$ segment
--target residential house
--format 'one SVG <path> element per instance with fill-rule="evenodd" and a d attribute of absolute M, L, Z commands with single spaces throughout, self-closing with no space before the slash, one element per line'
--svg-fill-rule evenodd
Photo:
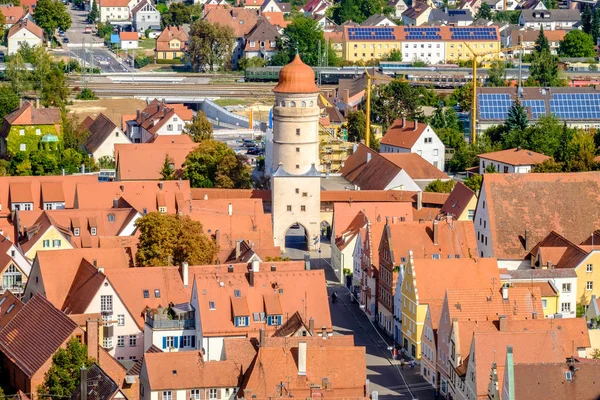
<path fill-rule="evenodd" d="M 518 147 L 516 148 L 487 153 L 479 154 L 479 174 L 485 173 L 487 168 L 493 168 L 495 172 L 504 173 L 529 173 L 537 165 L 551 159 L 551 157 Z"/>
<path fill-rule="evenodd" d="M 332 228 L 332 235 L 331 254 L 331 265 L 337 276 L 344 276 L 346 270 L 352 271 L 353 276 L 352 281 L 354 294 L 359 294 L 362 271 L 360 263 L 356 263 L 353 256 L 357 242 L 359 231 L 365 228 L 369 220 L 385 221 L 388 217 L 395 220 L 402 221 L 412 221 L 412 203 L 404 202 L 406 203 L 334 203 L 334 214 Z"/>
<path fill-rule="evenodd" d="M 364 26 L 370 27 L 373 26 L 396 26 L 398 25 L 394 22 L 387 16 L 383 14 L 374 14 L 368 18 L 359 25 Z"/>
<path fill-rule="evenodd" d="M 98 4 L 99 14 L 99 21 L 104 23 L 107 22 L 116 23 L 131 20 L 131 9 L 137 5 L 140 0 L 99 0 Z"/>
<path fill-rule="evenodd" d="M 193 117 L 192 111 L 182 105 L 175 105 L 164 103 L 156 99 L 149 103 L 147 107 L 142 110 L 138 110 L 135 119 L 126 121 L 127 126 L 126 133 L 132 143 L 146 143 L 155 140 L 157 136 L 166 135 L 180 135 L 184 133 L 185 125 L 191 121 Z"/>
<path fill-rule="evenodd" d="M 134 181 L 149 180 L 159 180 L 163 179 L 161 173 L 166 157 L 169 157 L 172 172 L 174 177 L 181 178 L 183 174 L 183 164 L 187 156 L 199 145 L 190 140 L 190 143 L 182 144 L 147 143 L 143 144 L 121 144 L 115 145 L 116 165 L 116 180 L 121 181 L 136 180 Z"/>
<path fill-rule="evenodd" d="M 133 28 L 137 33 L 142 33 L 149 29 L 155 31 L 159 31 L 161 28 L 161 17 L 160 13 L 156 8 L 152 1 L 153 0 L 142 0 L 131 10 L 132 18 Z"/>
<path fill-rule="evenodd" d="M 589 237 L 590 232 L 594 232 L 600 220 L 600 211 L 587 204 L 596 204 L 596 189 L 600 190 L 600 174 L 595 172 L 577 173 L 513 174 L 484 174 L 475 214 L 475 227 L 478 238 L 479 255 L 483 257 L 496 257 L 501 268 L 516 269 L 520 266 L 527 267 L 528 263 L 524 258 L 533 248 L 538 243 L 553 230 L 561 232 L 562 236 L 573 243 L 580 243 Z M 540 215 L 546 216 L 541 219 L 534 217 Z M 511 199 L 510 204 L 505 203 L 507 198 Z M 575 191 L 579 196 L 572 196 Z M 586 212 L 580 213 L 583 208 Z"/>
<path fill-rule="evenodd" d="M 19 236 L 19 247 L 29 260 L 33 260 L 37 252 L 41 250 L 55 250 L 63 248 L 84 248 L 99 247 L 99 236 L 131 236 L 136 232 L 135 221 L 142 215 L 131 208 L 120 208 L 122 209 L 86 210 L 43 210 L 21 211 L 15 215 L 17 232 Z"/>
<path fill-rule="evenodd" d="M 10 291 L 6 291 L 0 295 L 0 306 L 3 308 L 0 312 L 0 330 L 20 311 L 24 304 L 17 296 Z"/>
<path fill-rule="evenodd" d="M 450 179 L 446 174 L 428 162 L 422 157 L 415 153 L 378 153 L 360 143 L 354 153 L 347 158 L 340 172 L 344 178 L 362 190 L 406 190 L 421 191 L 430 183 L 435 180 L 446 181 Z"/>
<path fill-rule="evenodd" d="M 520 8 L 523 9 L 547 10 L 545 9 L 547 9 L 545 5 L 542 0 L 526 0 L 522 2 L 521 1 Z"/>
<path fill-rule="evenodd" d="M 23 44 L 27 43 L 29 47 L 42 46 L 43 42 L 43 30 L 31 20 L 27 18 L 23 18 L 13 23 L 13 24 L 8 31 L 7 38 L 8 55 L 13 55 L 18 51 Z"/>
<path fill-rule="evenodd" d="M 138 394 L 131 390 L 125 390 L 106 372 L 95 362 L 85 373 L 85 375 L 90 382 L 93 382 L 93 385 L 88 386 L 89 390 L 88 396 L 94 397 L 98 400 L 106 400 L 123 398 L 127 398 L 133 394 Z M 71 396 L 71 400 L 82 400 L 83 396 L 81 395 L 82 385 L 78 385 Z M 105 368 L 107 367 L 103 364 Z"/>
<path fill-rule="evenodd" d="M 138 48 L 139 36 L 138 32 L 125 32 L 123 31 L 119 33 L 120 45 L 121 50 L 132 50 Z"/>
<path fill-rule="evenodd" d="M 468 11 L 471 15 L 476 15 L 482 3 L 482 0 L 460 0 L 456 6 L 456 9 Z"/>
<path fill-rule="evenodd" d="M 518 357 L 513 352 L 513 347 L 508 347 L 506 351 L 506 359 L 504 363 L 504 369 L 495 369 L 498 380 L 503 382 L 503 392 L 497 392 L 500 400 L 514 400 L 532 398 L 543 398 L 549 400 L 556 400 L 570 398 L 592 399 L 597 398 L 600 393 L 600 389 L 595 383 L 594 377 L 600 373 L 600 364 L 595 360 L 581 360 L 551 363 L 544 363 L 536 361 L 528 362 L 518 362 L 514 360 Z"/>
<path fill-rule="evenodd" d="M 461 258 L 469 258 L 474 251 L 476 246 L 474 233 L 471 222 L 454 221 L 450 218 L 442 221 L 435 220 L 431 222 L 399 222 L 389 218 L 383 231 L 378 251 L 379 255 L 379 278 L 377 282 L 379 299 L 378 304 L 378 323 L 391 334 L 397 342 L 401 341 L 402 329 L 400 323 L 403 319 L 403 308 L 402 304 L 406 305 L 403 296 L 403 282 L 406 276 L 407 261 L 410 253 L 419 264 L 420 260 L 443 260 Z M 420 317 L 421 324 L 424 314 Z"/>
<path fill-rule="evenodd" d="M 477 195 L 460 181 L 458 181 L 440 211 L 441 216 L 450 216 L 454 219 L 460 221 L 472 221 L 474 218 L 477 201 Z"/>
<path fill-rule="evenodd" d="M 495 279 L 499 283 L 499 274 L 496 260 L 491 258 L 483 259 L 476 259 L 463 256 L 459 258 L 443 259 L 415 259 L 409 254 L 401 289 L 402 295 L 402 323 L 403 351 L 410 357 L 420 360 L 422 354 L 421 341 L 427 306 L 430 302 L 442 300 L 447 289 L 478 289 L 492 286 Z M 382 247 L 385 247 L 382 239 Z"/>
<path fill-rule="evenodd" d="M 121 130 L 118 126 L 102 113 L 100 113 L 87 127 L 87 129 L 90 133 L 86 140 L 85 147 L 86 151 L 97 161 L 103 157 L 107 157 L 114 160 L 115 156 L 114 146 L 118 144 L 126 144 L 131 143 L 129 139 Z"/>
<path fill-rule="evenodd" d="M 133 208 L 143 215 L 156 211 L 173 214 L 178 213 L 189 214 L 191 203 L 189 181 L 164 181 L 158 182 L 140 181 L 98 182 L 96 177 L 96 183 L 79 184 L 76 189 L 76 208 L 83 210 L 88 210 L 129 208 Z"/>
<path fill-rule="evenodd" d="M 249 0 L 258 3 L 250 5 L 246 1 L 244 7 L 225 8 L 219 8 L 211 10 L 205 15 L 204 19 L 211 23 L 218 23 L 222 25 L 231 27 L 233 29 L 235 41 L 233 48 L 231 50 L 232 56 L 231 61 L 233 66 L 236 67 L 240 58 L 244 57 L 244 51 L 246 43 L 246 37 L 257 24 L 259 17 L 259 10 L 263 3 L 263 0 Z"/>
<path fill-rule="evenodd" d="M 405 10 L 402 14 L 402 21 L 404 26 L 419 26 L 425 24 L 429 19 L 429 15 L 433 8 L 426 3 L 422 2 L 415 2 L 412 6 Z"/>
<path fill-rule="evenodd" d="M 14 155 L 20 152 L 28 153 L 36 149 L 49 147 L 52 148 L 56 147 L 61 140 L 62 135 L 61 130 L 61 122 L 60 109 L 56 108 L 39 108 L 39 104 L 35 104 L 29 101 L 25 101 L 18 109 L 5 116 L 0 132 L 0 153 L 4 155 Z"/>
<path fill-rule="evenodd" d="M 443 143 L 436 134 L 429 124 L 419 122 L 415 120 L 412 123 L 404 118 L 395 120 L 380 141 L 380 153 L 415 153 L 443 172 L 445 165 L 445 147 Z"/>
<path fill-rule="evenodd" d="M 9 291 L 17 294 L 21 294 L 26 284 L 31 271 L 31 265 L 14 243 L 6 236 L 0 235 L 0 276 L 1 280 L 0 285 L 0 294 Z"/>
<path fill-rule="evenodd" d="M 490 4 L 491 9 L 497 11 L 513 11 L 517 9 L 518 8 L 522 8 L 518 1 L 514 0 L 484 0 L 489 6 Z"/>
<path fill-rule="evenodd" d="M 519 25 L 528 28 L 539 30 L 543 27 L 544 31 L 557 30 L 570 30 L 574 28 L 576 24 L 580 22 L 581 18 L 579 9 L 558 9 L 546 10 L 524 9 L 521 12 L 519 19 Z"/>
<path fill-rule="evenodd" d="M 156 40 L 155 54 L 155 58 L 157 61 L 164 60 L 169 60 L 182 59 L 187 49 L 189 38 L 188 34 L 180 27 L 166 26 Z"/>
<path fill-rule="evenodd" d="M 421 355 L 420 372 L 424 379 L 432 386 L 438 390 L 440 389 L 440 377 L 437 371 L 437 352 L 438 332 L 441 312 L 443 305 L 443 301 L 436 300 L 432 300 L 427 306 L 421 339 Z M 443 395 L 447 394 L 447 388 L 443 393 Z"/>
<path fill-rule="evenodd" d="M 333 20 L 325 15 L 314 15 L 313 17 L 317 22 L 317 23 L 321 28 L 325 34 L 332 33 L 338 29 L 339 27 Z M 332 35 L 326 36 L 326 40 L 329 37 L 330 44 L 332 41 Z M 341 37 L 341 32 L 337 31 L 336 33 Z M 340 45 L 342 40 L 339 40 Z M 340 55 L 341 57 L 341 52 Z"/>
<path fill-rule="evenodd" d="M 181 352 L 171 353 L 165 352 L 145 353 L 140 373 L 140 400 L 165 399 L 232 399 L 237 392 L 240 380 L 240 368 L 235 362 L 226 360 L 222 361 L 204 361 L 200 352 Z"/>
<path fill-rule="evenodd" d="M 332 2 L 328 0 L 309 0 L 306 4 L 301 7 L 299 11 L 307 15 L 325 15 L 328 8 L 332 6 Z"/>
<path fill-rule="evenodd" d="M 500 332 L 474 332 L 473 338 L 465 369 L 461 370 L 461 376 L 457 378 L 459 383 L 457 389 L 459 398 L 487 398 L 488 388 L 490 383 L 491 367 L 495 361 L 495 367 L 501 371 L 505 369 L 506 352 L 508 347 L 512 346 L 515 361 L 521 363 L 564 363 L 573 356 L 573 348 L 572 337 L 569 333 L 551 329 L 544 331 L 522 331 L 518 332 L 504 331 L 501 325 Z M 503 389 L 502 381 L 498 381 L 498 393 L 502 393 Z"/>
<path fill-rule="evenodd" d="M 504 279 L 501 272 L 501 278 L 502 282 L 516 287 L 521 286 L 539 286 L 543 296 L 544 292 L 549 295 L 547 298 L 542 297 L 542 306 L 545 318 L 552 318 L 556 317 L 565 318 L 572 318 L 577 315 L 571 311 L 576 309 L 577 302 L 578 284 L 577 274 L 574 268 L 546 268 L 507 270 L 508 279 Z M 553 296 L 552 292 L 557 293 L 558 297 Z"/>
<path fill-rule="evenodd" d="M 254 10 L 260 10 L 265 1 L 266 0 L 243 0 L 243 1 L 239 3 L 243 6 L 243 8 Z"/>
<path fill-rule="evenodd" d="M 214 274 L 196 275 L 193 283 L 191 304 L 197 315 L 196 332 L 198 348 L 203 348 L 206 361 L 220 360 L 222 356 L 224 339 L 230 337 L 249 337 L 260 329 L 265 330 L 265 334 L 270 335 L 286 322 L 287 316 L 292 316 L 296 311 L 303 312 L 303 320 L 308 321 L 312 319 L 314 326 L 323 328 L 318 333 L 325 337 L 331 334 L 332 330 L 327 292 L 324 283 L 324 272 L 319 270 L 287 272 L 271 271 L 263 271 L 253 265 L 247 273 L 236 273 L 234 268 L 218 272 L 216 280 Z"/>
<path fill-rule="evenodd" d="M 468 10 L 454 9 L 447 9 L 433 9 L 429 16 L 429 23 L 434 24 L 446 25 L 453 26 L 467 26 L 474 25 L 473 20 L 473 16 Z"/>
<path fill-rule="evenodd" d="M 280 13 L 284 15 L 288 15 L 291 11 L 292 7 L 291 3 L 279 2 L 275 0 L 265 0 L 260 8 L 261 14 L 268 13 Z"/>
<path fill-rule="evenodd" d="M 22 6 L 18 6 L 7 4 L 9 5 L 0 5 L 0 11 L 5 19 L 5 24 L 6 28 L 10 28 L 25 16 L 24 10 Z"/>
<path fill-rule="evenodd" d="M 507 30 L 503 32 L 503 45 L 507 47 L 517 46 L 520 42 L 523 46 L 523 54 L 532 54 L 535 42 L 539 34 L 539 30 L 533 29 L 525 29 L 521 27 L 515 27 L 515 28 Z M 563 40 L 568 30 L 545 30 L 544 34 L 547 38 L 551 53 L 557 55 L 560 42 Z M 508 57 L 518 58 L 520 53 L 520 49 L 519 51 L 512 51 L 508 53 Z M 541 1 L 540 4 L 544 4 Z"/>
<path fill-rule="evenodd" d="M 361 290 L 359 298 L 359 304 L 364 307 L 366 313 L 372 321 L 377 321 L 379 313 L 378 309 L 379 299 L 379 288 L 378 283 L 380 266 L 379 259 L 379 252 L 380 244 L 386 224 L 386 222 L 374 220 L 376 221 L 367 221 L 367 227 L 360 230 L 357 236 L 357 244 L 353 255 L 354 263 L 359 265 L 362 271 L 361 276 Z"/>
<path fill-rule="evenodd" d="M 258 398 L 272 398 L 282 396 L 305 398 L 363 398 L 369 391 L 366 382 L 365 348 L 354 346 L 352 338 L 328 337 L 325 341 L 318 337 L 305 336 L 289 338 L 278 337 L 261 340 L 255 359 L 245 374 L 241 390 L 246 395 L 250 393 Z"/>
<path fill-rule="evenodd" d="M 542 317 L 542 306 L 540 289 L 536 287 L 530 288 L 504 287 L 495 279 L 475 289 L 448 289 L 445 294 L 439 320 L 437 332 L 433 335 L 433 342 L 436 344 L 434 358 L 427 356 L 427 361 L 422 368 L 436 368 L 429 371 L 433 378 L 429 381 L 447 398 L 457 395 L 457 370 L 465 362 L 471 346 L 471 340 L 474 332 L 498 332 L 498 322 L 502 318 L 512 320 L 529 320 Z M 424 332 L 430 331 L 432 327 L 425 322 Z"/>
<path fill-rule="evenodd" d="M 403 0 L 389 0 L 387 4 L 389 7 L 393 7 L 394 10 L 393 15 L 396 19 L 402 19 L 402 15 L 408 8 L 408 7 L 407 3 Z"/>
<path fill-rule="evenodd" d="M 83 338 L 83 332 L 77 324 L 56 308 L 42 296 L 37 295 L 32 298 L 17 312 L 17 307 L 13 305 L 6 310 L 7 314 L 14 313 L 9 322 L 4 325 L 0 331 L 0 355 L 2 363 L 3 373 L 7 383 L 13 388 L 28 393 L 36 392 L 38 386 L 43 383 L 45 375 L 51 365 L 53 354 L 60 348 L 64 348 L 69 340 L 73 337 Z"/>
<path fill-rule="evenodd" d="M 281 35 L 278 29 L 268 21 L 265 19 L 260 19 L 254 28 L 250 31 L 246 37 L 244 52 L 244 57 L 249 59 L 254 57 L 258 57 L 263 59 L 268 60 L 277 52 L 277 46 L 276 44 L 277 40 Z"/>

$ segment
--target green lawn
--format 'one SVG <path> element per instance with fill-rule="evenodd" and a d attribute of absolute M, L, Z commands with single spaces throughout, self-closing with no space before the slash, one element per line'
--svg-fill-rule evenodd
<path fill-rule="evenodd" d="M 150 38 L 146 38 L 148 39 L 140 40 L 137 47 L 144 49 L 149 49 L 154 50 L 155 48 L 155 41 L 157 40 Z"/>
<path fill-rule="evenodd" d="M 241 105 L 243 106 L 251 104 L 256 101 L 253 99 L 246 99 L 226 98 L 215 99 L 214 102 L 216 104 L 223 107 L 228 106 Z"/>

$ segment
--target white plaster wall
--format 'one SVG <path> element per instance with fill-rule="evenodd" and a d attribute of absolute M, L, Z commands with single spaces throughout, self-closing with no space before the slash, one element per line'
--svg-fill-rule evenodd
<path fill-rule="evenodd" d="M 14 245 L 13 245 L 7 250 L 6 254 L 11 257 L 13 261 L 22 272 L 28 277 L 29 277 L 32 268 L 30 263 L 24 256 Z M 14 250 L 14 257 L 12 254 Z"/>
<path fill-rule="evenodd" d="M 479 253 L 478 255 L 482 257 L 493 257 L 493 238 L 490 230 L 488 209 L 489 205 L 486 197 L 485 186 L 482 185 L 479 196 L 476 210 L 474 220 L 478 249 Z M 487 237 L 487 246 L 485 243 L 485 237 Z"/>
<path fill-rule="evenodd" d="M 131 142 L 125 134 L 117 127 L 101 145 L 96 150 L 93 154 L 94 160 L 99 160 L 102 156 L 114 157 L 114 144 L 127 144 Z"/>
<path fill-rule="evenodd" d="M 137 228 L 135 225 L 136 220 L 141 217 L 141 214 L 138 212 L 131 220 L 121 231 L 118 236 L 132 236 L 135 232 Z"/>
<path fill-rule="evenodd" d="M 397 176 L 383 189 L 386 190 L 395 190 L 416 191 L 423 191 L 415 182 L 406 172 L 405 170 L 401 170 Z"/>
<path fill-rule="evenodd" d="M 164 349 L 163 346 L 163 337 L 176 336 L 176 337 L 187 336 L 196 336 L 196 329 L 174 330 L 152 330 L 147 324 L 146 326 L 145 332 L 151 331 L 151 337 L 146 339 L 150 339 L 152 344 L 166 352 L 172 352 L 187 351 L 196 349 L 197 343 L 197 340 L 195 348 L 190 346 L 182 348 Z M 178 344 L 181 346 L 181 343 Z"/>
<path fill-rule="evenodd" d="M 125 41 L 121 41 L 121 49 L 124 50 L 133 49 L 137 49 L 138 47 L 138 41 L 127 40 Z"/>
<path fill-rule="evenodd" d="M 113 331 L 114 333 L 113 342 L 114 348 L 108 352 L 114 357 L 123 357 L 124 360 L 129 360 L 130 356 L 134 356 L 138 359 L 143 355 L 144 347 L 144 337 L 143 333 L 138 327 L 133 317 L 129 312 L 109 281 L 106 279 L 93 298 L 85 312 L 86 314 L 91 313 L 100 313 L 101 309 L 101 295 L 112 295 L 113 307 Z M 125 347 L 117 347 L 117 338 L 120 334 L 126 336 L 125 341 Z M 134 348 L 129 346 L 129 335 L 136 335 L 137 339 L 137 344 Z M 124 326 L 119 326 L 117 322 L 119 314 L 124 315 Z"/>
<path fill-rule="evenodd" d="M 185 127 L 185 123 L 180 117 L 175 114 L 171 117 L 162 125 L 160 129 L 156 131 L 156 134 L 161 135 L 181 135 L 184 127 Z M 172 125 L 172 130 L 168 130 L 168 125 Z"/>
<path fill-rule="evenodd" d="M 527 173 L 531 172 L 533 165 L 514 166 L 514 165 L 499 162 L 485 159 L 481 158 L 479 166 L 479 173 L 482 174 L 484 173 L 486 166 L 493 165 L 497 172 L 502 173 Z M 507 169 L 505 172 L 505 167 Z"/>
<path fill-rule="evenodd" d="M 406 41 L 402 43 L 402 53 L 403 61 L 407 62 L 419 60 L 428 62 L 430 64 L 436 64 L 446 61 L 445 43 L 441 41 Z"/>
<path fill-rule="evenodd" d="M 445 167 L 445 146 L 430 126 L 427 126 L 423 133 L 415 143 L 410 152 L 422 155 L 420 156 L 440 170 L 443 171 Z M 425 143 L 425 138 L 432 138 L 431 143 Z"/>
<path fill-rule="evenodd" d="M 23 43 L 27 43 L 31 47 L 42 45 L 42 40 L 26 29 L 24 28 L 8 39 L 8 54 L 10 55 L 15 54 Z"/>

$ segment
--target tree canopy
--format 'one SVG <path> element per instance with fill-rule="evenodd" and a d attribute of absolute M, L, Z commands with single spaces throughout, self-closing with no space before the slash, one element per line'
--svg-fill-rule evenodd
<path fill-rule="evenodd" d="M 581 30 L 573 29 L 568 32 L 560 43 L 559 48 L 559 55 L 565 57 L 583 58 L 584 57 L 595 57 L 596 53 L 594 49 L 595 44 L 591 35 Z"/>
<path fill-rule="evenodd" d="M 529 122 L 527 114 L 525 109 L 522 105 L 518 98 L 511 106 L 508 111 L 507 117 L 505 123 L 506 131 L 517 130 L 523 131 L 527 127 Z"/>
<path fill-rule="evenodd" d="M 498 87 L 502 87 L 506 86 L 506 67 L 503 59 L 497 59 L 492 61 L 491 65 L 488 71 L 488 76 L 486 84 L 487 86 Z"/>
<path fill-rule="evenodd" d="M 170 26 L 174 26 L 179 27 L 183 25 L 191 22 L 191 13 L 189 8 L 183 3 L 173 2 L 169 7 L 167 11 L 161 15 L 162 18 L 161 23 L 163 27 Z"/>
<path fill-rule="evenodd" d="M 333 8 L 331 14 L 332 18 L 336 24 L 340 25 L 349 20 L 360 24 L 361 23 L 374 14 L 389 14 L 391 11 L 386 2 L 382 0 L 340 0 Z"/>
<path fill-rule="evenodd" d="M 449 193 L 451 192 L 457 182 L 451 179 L 447 181 L 443 181 L 439 179 L 433 181 L 426 186 L 424 190 L 426 192 Z"/>
<path fill-rule="evenodd" d="M 65 31 L 70 28 L 72 22 L 71 17 L 66 8 L 65 4 L 57 0 L 38 0 L 33 17 L 36 24 L 46 33 L 47 37 L 52 37 L 52 36 L 56 29 L 61 29 Z"/>
<path fill-rule="evenodd" d="M 348 141 L 353 142 L 360 142 L 365 140 L 366 124 L 366 116 L 363 110 L 359 110 L 357 111 L 352 111 L 348 112 L 346 119 L 346 125 L 348 132 Z M 375 135 L 373 128 L 371 126 L 370 141 L 370 147 L 378 151 L 379 145 Z"/>
<path fill-rule="evenodd" d="M 234 33 L 231 27 L 217 23 L 213 24 L 205 20 L 197 20 L 191 26 L 190 32 L 189 57 L 192 68 L 197 72 L 203 70 L 207 65 L 211 72 L 217 67 L 226 68 L 230 67 L 231 56 L 234 43 Z"/>
<path fill-rule="evenodd" d="M 199 265 L 210 264 L 214 262 L 218 249 L 214 241 L 204 233 L 200 222 L 192 220 L 189 216 L 152 212 L 136 220 L 135 224 L 140 233 L 136 262 L 139 266 L 158 266 L 181 265 L 184 261 L 192 265 Z"/>
<path fill-rule="evenodd" d="M 213 138 L 213 126 L 202 111 L 198 111 L 192 122 L 186 125 L 184 130 L 193 140 L 193 141 L 198 143 L 204 140 L 208 140 Z"/>
<path fill-rule="evenodd" d="M 382 125 L 383 129 L 386 130 L 392 124 L 395 119 L 404 117 L 410 120 L 418 120 L 422 121 L 424 117 L 421 107 L 421 96 L 418 88 L 411 87 L 409 83 L 398 80 L 395 80 L 386 85 L 379 85 L 372 90 L 371 101 L 371 122 Z"/>
<path fill-rule="evenodd" d="M 59 348 L 52 357 L 52 362 L 50 368 L 45 374 L 43 383 L 37 387 L 38 395 L 42 398 L 53 398 L 57 397 L 66 398 L 70 397 L 80 383 L 80 370 L 84 365 L 87 369 L 93 364 L 95 360 L 88 358 L 86 345 L 81 343 L 77 338 L 71 338 L 67 343 L 66 348 Z"/>
<path fill-rule="evenodd" d="M 250 172 L 246 164 L 246 157 L 236 153 L 224 143 L 213 140 L 205 140 L 200 143 L 198 147 L 187 156 L 183 165 L 184 169 L 184 179 L 190 180 L 190 185 L 196 188 L 200 187 L 239 188 L 251 188 L 251 182 Z"/>
<path fill-rule="evenodd" d="M 483 1 L 475 17 L 475 19 L 481 19 L 492 20 L 492 10 L 491 6 L 487 3 Z"/>

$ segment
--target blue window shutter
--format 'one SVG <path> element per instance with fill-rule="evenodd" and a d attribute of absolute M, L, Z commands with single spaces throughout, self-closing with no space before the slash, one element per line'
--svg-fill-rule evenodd
<path fill-rule="evenodd" d="M 249 326 L 249 317 L 244 317 L 245 319 L 245 326 Z"/>
<path fill-rule="evenodd" d="M 174 337 L 174 348 L 179 348 L 179 337 Z"/>
<path fill-rule="evenodd" d="M 184 346 L 184 336 L 181 336 L 180 338 L 180 342 L 182 349 Z"/>
<path fill-rule="evenodd" d="M 167 348 L 167 338 L 165 337 L 161 338 L 163 339 L 162 342 L 162 348 L 165 349 Z"/>
<path fill-rule="evenodd" d="M 238 318 L 240 317 L 234 317 L 234 324 L 236 327 L 240 325 L 239 324 Z"/>
<path fill-rule="evenodd" d="M 191 335 L 193 336 L 190 336 L 191 340 L 191 347 L 195 348 L 196 347 L 195 340 L 195 338 L 196 340 L 195 335 Z"/>

